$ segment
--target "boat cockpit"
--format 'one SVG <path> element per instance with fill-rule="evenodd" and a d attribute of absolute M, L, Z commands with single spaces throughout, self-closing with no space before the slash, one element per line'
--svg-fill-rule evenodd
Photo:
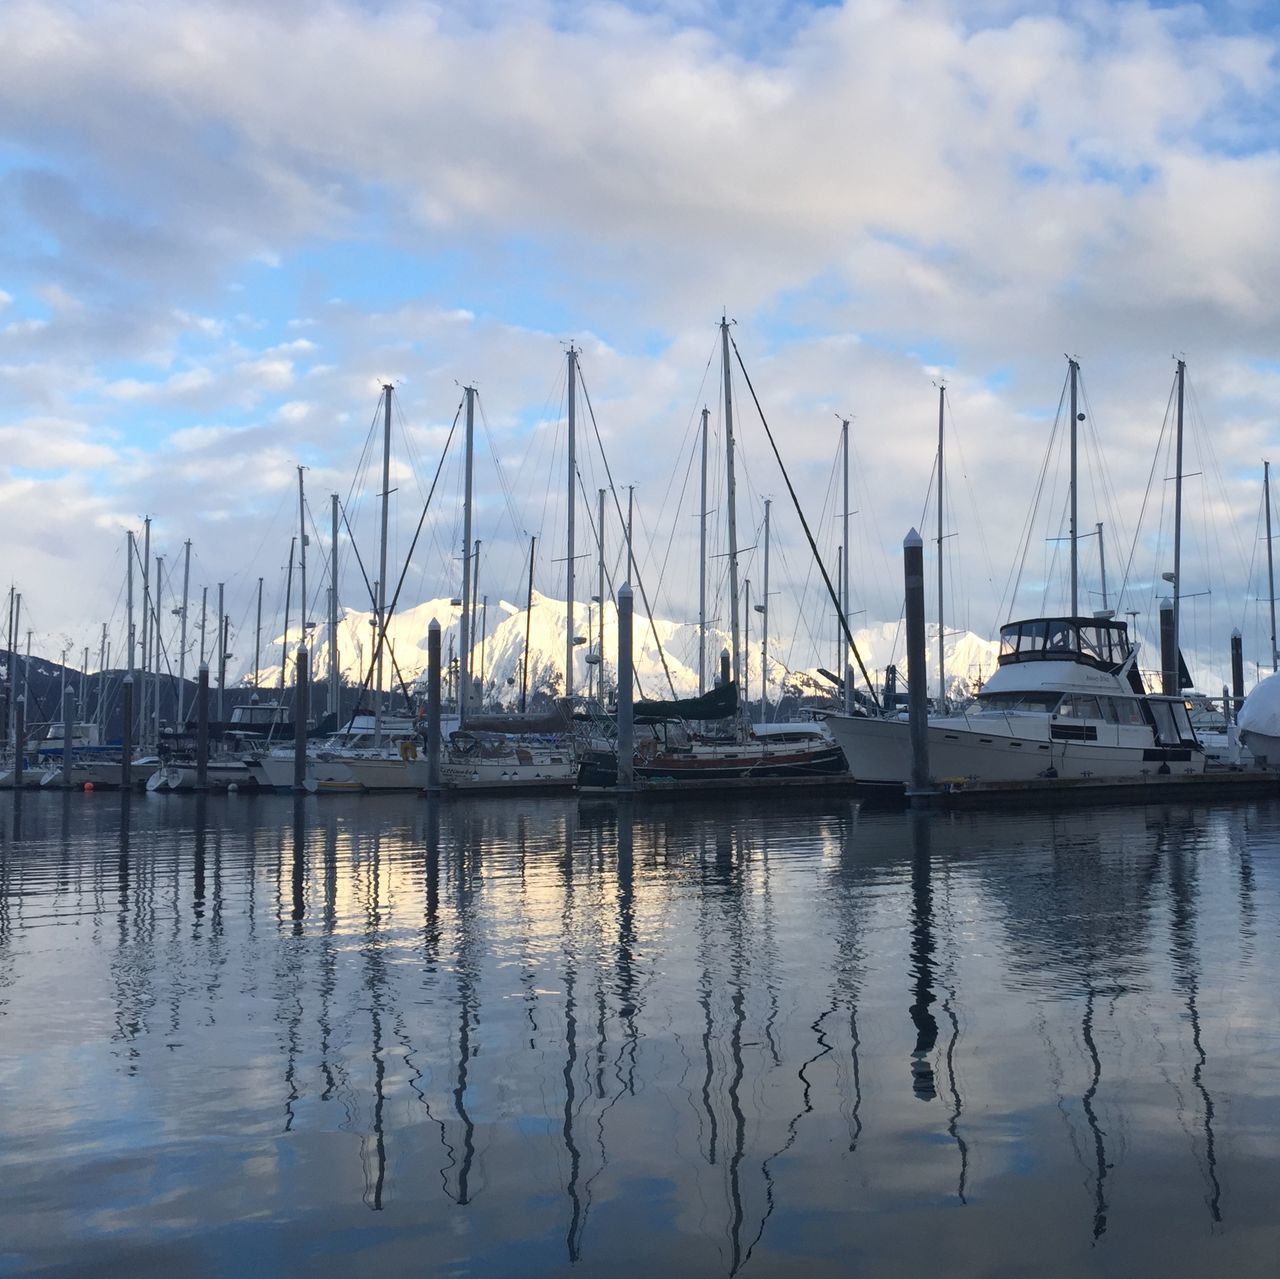
<path fill-rule="evenodd" d="M 1082 663 L 1110 673 L 1118 673 L 1134 652 L 1125 622 L 1092 618 L 1064 617 L 1028 619 L 1001 626 L 999 662 L 1001 666 L 1030 661 L 1054 660 Z"/>

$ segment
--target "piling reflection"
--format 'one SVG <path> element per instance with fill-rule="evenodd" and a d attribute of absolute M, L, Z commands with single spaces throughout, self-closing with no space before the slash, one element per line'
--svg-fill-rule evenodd
<path fill-rule="evenodd" d="M 360 1231 L 372 1212 L 407 1238 L 432 1238 L 441 1264 L 495 1274 L 609 1263 L 642 1255 L 671 1269 L 729 1274 L 819 1265 L 855 1246 L 874 1262 L 878 1222 L 982 1201 L 988 1214 L 1041 1212 L 1067 1244 L 1063 1274 L 1097 1243 L 1119 1248 L 1149 1225 L 1138 1189 L 1150 1180 L 1200 1196 L 1204 1228 L 1219 1233 L 1252 1210 L 1226 1193 L 1256 1170 L 1250 1144 L 1223 1139 L 1247 1073 L 1228 1028 L 1248 1012 L 1274 1007 L 1267 982 L 1277 943 L 1257 921 L 1280 908 L 1280 885 L 1256 861 L 1280 828 L 1278 814 L 1155 810 L 989 820 L 928 814 L 866 814 L 844 801 L 803 800 L 781 815 L 756 802 L 611 805 L 540 799 L 517 809 L 486 802 L 13 795 L 0 830 L 0 1059 L 30 1101 L 21 1123 L 7 1106 L 0 1132 L 14 1151 L 38 1141 L 72 1185 L 84 1150 L 113 1150 L 126 1130 L 165 1185 L 190 1187 L 210 1223 L 232 1221 L 244 1202 L 282 1231 L 302 1213 L 311 1232 Z M 0 1206 L 0 1226 L 26 1264 L 83 1261 L 104 1239 L 67 1190 L 50 1179 L 40 1184 L 62 1233 L 55 1244 Z M 134 1232 L 162 1231 L 181 1208 L 155 1198 L 118 1207 Z M 209 1131 L 226 1154 L 192 1159 Z M 55 998 L 65 1012 L 52 1032 L 42 1012 Z M 1227 989 L 1236 1012 L 1224 1014 L 1210 993 Z"/>

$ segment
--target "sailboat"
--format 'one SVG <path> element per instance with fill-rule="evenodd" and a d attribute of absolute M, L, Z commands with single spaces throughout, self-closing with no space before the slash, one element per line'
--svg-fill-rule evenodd
<path fill-rule="evenodd" d="M 721 654 L 721 676 L 718 686 L 695 699 L 637 702 L 634 711 L 636 730 L 634 777 L 645 786 L 679 786 L 691 784 L 745 784 L 763 780 L 813 780 L 848 775 L 844 755 L 819 724 L 786 726 L 786 730 L 757 734 L 739 713 L 739 691 L 746 662 L 746 646 L 742 643 L 736 511 L 736 493 L 729 321 L 723 315 L 720 323 L 726 448 L 726 500 L 731 650 Z M 578 781 L 583 788 L 611 787 L 617 784 L 617 760 L 615 752 L 599 742 L 584 753 Z M 708 412 L 702 411 L 703 455 L 700 573 L 700 671 L 705 672 L 706 468 Z M 706 723 L 727 725 L 729 732 L 707 733 Z M 703 732 L 690 728 L 693 723 L 703 724 Z"/>
<path fill-rule="evenodd" d="M 1076 435 L 1078 362 L 1069 359 L 1071 453 L 1070 608 L 1065 614 L 1010 622 L 1000 628 L 999 666 L 968 709 L 928 717 L 929 765 L 934 781 L 955 783 L 1093 779 L 1140 781 L 1154 776 L 1203 774 L 1207 761 L 1178 688 L 1167 687 L 1164 695 L 1147 694 L 1137 667 L 1137 648 L 1129 637 L 1127 623 L 1108 617 L 1082 616 L 1079 609 Z M 843 715 L 828 717 L 828 727 L 843 749 L 856 783 L 901 791 L 911 779 L 910 729 L 907 720 Z M 1185 363 L 1177 361 L 1177 508 L 1180 513 Z M 1174 594 L 1180 571 L 1180 530 L 1175 532 Z M 1178 652 L 1175 597 L 1173 652 Z"/>

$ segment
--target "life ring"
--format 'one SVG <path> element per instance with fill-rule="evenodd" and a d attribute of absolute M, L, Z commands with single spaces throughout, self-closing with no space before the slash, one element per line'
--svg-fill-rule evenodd
<path fill-rule="evenodd" d="M 411 740 L 405 740 L 400 743 L 399 751 L 401 759 L 406 762 L 416 760 L 417 756 L 417 748 L 415 743 Z"/>

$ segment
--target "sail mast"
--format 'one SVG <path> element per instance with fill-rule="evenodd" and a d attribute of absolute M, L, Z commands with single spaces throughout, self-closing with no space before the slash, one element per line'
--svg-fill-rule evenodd
<path fill-rule="evenodd" d="M 180 620 L 180 638 L 177 722 L 180 729 L 185 725 L 185 668 L 187 645 L 187 637 L 191 540 L 187 539 L 184 544 L 183 590 Z"/>
<path fill-rule="evenodd" d="M 304 484 L 304 468 L 300 464 L 297 468 L 298 476 L 299 521 L 299 567 L 300 589 L 300 644 L 306 648 L 308 642 L 306 563 L 306 551 L 309 539 L 306 532 Z"/>
<path fill-rule="evenodd" d="M 1272 513 L 1270 492 L 1269 461 L 1264 461 L 1264 498 L 1266 529 L 1270 620 L 1270 644 L 1272 669 L 1274 673 L 1277 669 L 1280 656 L 1277 651 L 1276 608 L 1272 531 Z"/>
<path fill-rule="evenodd" d="M 709 419 L 709 408 L 703 407 L 702 414 L 701 470 L 701 496 L 699 520 L 699 695 L 706 691 L 706 629 L 707 625 L 706 608 L 706 557 L 707 507 Z"/>
<path fill-rule="evenodd" d="M 1102 522 L 1098 522 L 1096 526 L 1099 550 L 1099 561 L 1101 582 L 1102 610 L 1105 615 L 1110 616 L 1111 612 L 1109 605 L 1107 585 L 1104 534 L 1104 527 Z"/>
<path fill-rule="evenodd" d="M 721 324 L 725 422 L 727 523 L 728 524 L 731 632 L 731 669 L 735 683 L 740 687 L 742 679 L 739 619 L 739 591 L 736 516 L 736 488 L 735 484 L 731 373 L 729 354 L 729 328 L 727 316 L 722 315 Z"/>
<path fill-rule="evenodd" d="M 254 682 L 255 696 L 260 684 L 261 636 L 262 601 L 264 577 L 259 576 L 257 585 L 255 625 L 254 664 Z"/>
<path fill-rule="evenodd" d="M 392 401 L 393 386 L 389 383 L 383 385 L 384 405 L 384 417 L 379 576 L 377 584 L 376 612 L 377 616 L 376 651 L 375 746 L 380 747 L 382 742 L 384 653 L 386 638 L 385 598 L 386 590 L 388 527 L 389 510 Z"/>
<path fill-rule="evenodd" d="M 770 542 L 770 523 L 771 499 L 764 499 L 764 544 L 763 567 L 763 590 L 760 604 L 756 606 L 762 618 L 761 661 L 761 721 L 766 722 L 768 718 L 768 650 L 769 628 L 768 620 L 769 598 Z"/>
<path fill-rule="evenodd" d="M 150 681 L 150 648 L 151 626 L 150 581 L 150 544 L 151 520 L 148 515 L 144 520 L 144 532 L 142 562 L 142 587 L 143 591 L 142 610 L 141 653 L 142 677 L 140 717 L 140 745 L 144 746 L 148 743 L 146 735 L 150 725 L 148 696 Z"/>
<path fill-rule="evenodd" d="M 526 601 L 526 618 L 525 639 L 522 663 L 520 706 L 521 713 L 526 712 L 527 700 L 529 648 L 530 640 L 535 548 L 537 538 L 531 536 L 528 587 Z"/>
<path fill-rule="evenodd" d="M 847 625 L 850 606 L 849 537 L 850 491 L 849 419 L 842 419 L 841 437 L 843 458 L 843 499 L 841 563 L 841 609 L 842 617 Z M 839 673 L 843 682 L 844 711 L 846 715 L 852 713 L 852 675 L 851 666 L 842 644 L 840 649 L 845 659 L 840 663 Z"/>
<path fill-rule="evenodd" d="M 1172 612 L 1174 688 L 1165 691 L 1177 695 L 1181 694 L 1180 601 L 1182 590 L 1181 567 L 1181 535 L 1183 479 L 1184 412 L 1185 390 L 1185 361 L 1179 358 L 1177 362 L 1176 448 L 1175 479 L 1173 595 Z"/>
<path fill-rule="evenodd" d="M 1078 413 L 1077 405 L 1078 387 L 1078 362 L 1069 356 L 1070 407 L 1070 511 L 1069 524 L 1071 617 L 1079 616 L 1078 581 Z"/>
<path fill-rule="evenodd" d="M 938 572 L 937 585 L 938 611 L 938 634 L 939 712 L 945 712 L 946 703 L 944 587 L 944 453 L 945 383 L 939 383 L 938 422 L 937 473 L 938 482 L 937 521 Z"/>
<path fill-rule="evenodd" d="M 328 710 L 335 715 L 335 730 L 341 726 L 339 702 L 340 686 L 340 661 L 338 647 L 338 580 L 337 576 L 339 524 L 338 493 L 331 493 L 331 532 L 329 622 L 330 656 L 329 665 L 330 699 Z"/>
<path fill-rule="evenodd" d="M 286 581 L 286 593 L 282 647 L 281 664 L 279 676 L 279 689 L 282 694 L 285 687 L 286 673 L 288 662 L 289 619 L 292 600 L 292 591 L 295 539 L 291 538 L 288 567 Z"/>
<path fill-rule="evenodd" d="M 605 507 L 606 489 L 600 487 L 598 494 L 597 536 L 598 540 L 598 596 L 597 600 L 599 609 L 598 622 L 596 676 L 596 694 L 600 707 L 604 706 L 604 638 L 606 591 L 605 550 Z"/>
<path fill-rule="evenodd" d="M 459 667 L 461 680 L 458 704 L 460 724 L 465 725 L 469 708 L 470 686 L 470 654 L 472 642 L 472 618 L 471 542 L 472 522 L 475 388 L 468 386 L 464 388 L 465 408 L 463 508 L 462 550 L 463 554 L 462 607 L 460 620 Z"/>
<path fill-rule="evenodd" d="M 136 633 L 134 591 L 135 533 L 131 529 L 127 533 L 127 572 L 126 576 L 127 604 L 127 641 L 128 653 L 126 667 L 129 677 L 136 682 Z M 134 726 L 130 724 L 129 729 L 131 734 Z"/>
<path fill-rule="evenodd" d="M 574 677 L 574 590 L 576 443 L 576 408 L 577 350 L 571 341 L 567 354 L 567 375 L 568 379 L 567 400 L 567 452 L 568 456 L 566 529 L 567 537 L 566 579 L 565 696 L 572 697 Z"/>

